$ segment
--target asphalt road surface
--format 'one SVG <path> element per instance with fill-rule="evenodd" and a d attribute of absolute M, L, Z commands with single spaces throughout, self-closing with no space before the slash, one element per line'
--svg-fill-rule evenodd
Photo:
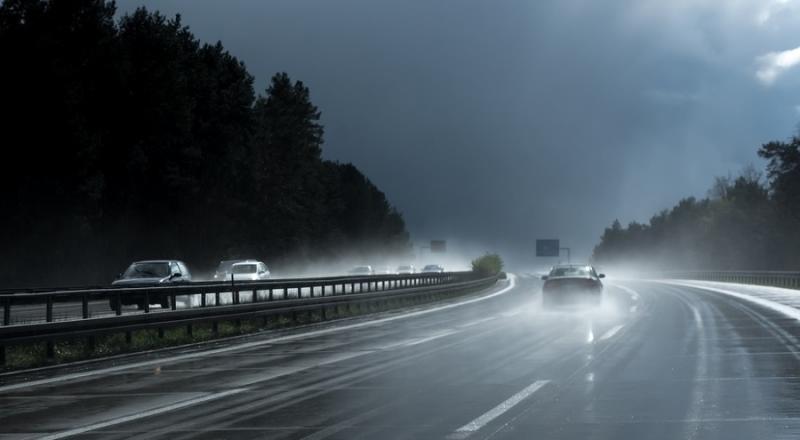
<path fill-rule="evenodd" d="M 425 438 L 440 439 L 745 439 L 800 438 L 800 323 L 767 308 L 730 296 L 696 288 L 651 282 L 607 281 L 605 305 L 599 309 L 540 310 L 539 281 L 520 275 L 514 285 L 499 286 L 477 301 L 387 314 L 320 325 L 310 329 L 260 335 L 202 347 L 124 358 L 90 367 L 76 367 L 24 376 L 0 376 L 0 438 L 73 438 L 336 439 Z"/>

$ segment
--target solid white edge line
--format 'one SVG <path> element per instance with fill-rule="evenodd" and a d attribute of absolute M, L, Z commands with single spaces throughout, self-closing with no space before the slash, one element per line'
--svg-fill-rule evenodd
<path fill-rule="evenodd" d="M 612 337 L 620 330 L 625 326 L 621 324 L 613 327 L 604 333 L 599 339 L 601 341 L 609 339 Z"/>
<path fill-rule="evenodd" d="M 513 407 L 540 389 L 547 384 L 550 380 L 538 380 L 533 383 L 514 395 L 472 421 L 457 429 L 455 433 L 471 433 L 477 431 L 487 424 Z"/>
<path fill-rule="evenodd" d="M 74 373 L 56 377 L 25 382 L 0 387 L 0 392 L 5 392 L 78 379 L 155 365 L 160 365 L 180 361 L 235 351 L 248 349 L 281 342 L 297 340 L 380 324 L 397 320 L 428 314 L 482 301 L 502 295 L 516 287 L 516 275 L 508 273 L 509 285 L 502 289 L 491 294 L 455 303 L 437 307 L 369 321 L 291 335 L 264 340 L 239 344 L 221 348 L 157 359 L 78 373 Z"/>
<path fill-rule="evenodd" d="M 120 417 L 106 421 L 88 425 L 70 430 L 44 436 L 38 438 L 41 440 L 55 440 L 86 433 L 107 427 L 129 422 L 159 414 L 180 409 L 202 403 L 240 393 L 249 390 L 246 388 L 240 388 L 212 394 L 152 409 L 127 416 Z"/>
<path fill-rule="evenodd" d="M 796 308 L 772 301 L 741 293 L 715 287 L 708 286 L 691 282 L 681 281 L 653 280 L 649 281 L 676 286 L 688 287 L 720 293 L 741 299 L 770 309 L 793 319 L 800 320 L 800 310 Z"/>

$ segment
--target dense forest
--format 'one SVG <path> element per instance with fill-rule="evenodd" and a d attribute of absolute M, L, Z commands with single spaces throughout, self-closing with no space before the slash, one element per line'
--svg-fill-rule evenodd
<path fill-rule="evenodd" d="M 652 217 L 648 224 L 633 222 L 624 228 L 618 220 L 605 230 L 600 242 L 594 249 L 593 259 L 596 264 L 643 269 L 711 270 L 800 270 L 800 137 L 796 136 L 787 141 L 775 141 L 762 145 L 757 154 L 767 161 L 765 177 L 753 167 L 748 167 L 738 176 L 717 178 L 707 197 L 699 200 L 692 197 L 681 200 L 673 209 L 665 210 Z"/>
<path fill-rule="evenodd" d="M 220 44 L 202 44 L 179 19 L 142 8 L 116 19 L 115 3 L 102 0 L 5 0 L 0 7 L 0 90 L 3 112 L 0 121 L 2 215 L 0 219 L 0 286 L 107 283 L 132 260 L 150 258 L 182 258 L 193 267 L 208 268 L 223 258 L 258 257 L 275 266 L 282 262 L 333 258 L 345 251 L 365 254 L 408 252 L 409 238 L 401 215 L 389 204 L 385 196 L 353 165 L 322 160 L 323 124 L 306 86 L 283 73 L 276 74 L 264 94 L 257 96 L 245 65 Z"/>

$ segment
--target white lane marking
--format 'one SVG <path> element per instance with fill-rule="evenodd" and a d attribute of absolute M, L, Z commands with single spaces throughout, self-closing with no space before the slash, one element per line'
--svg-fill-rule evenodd
<path fill-rule="evenodd" d="M 93 376 L 102 375 L 138 368 L 175 362 L 253 348 L 280 342 L 298 340 L 359 328 L 366 327 L 393 321 L 432 313 L 482 301 L 502 295 L 516 287 L 516 276 L 508 273 L 509 285 L 498 291 L 488 295 L 442 306 L 369 321 L 291 335 L 259 341 L 244 343 L 216 349 L 139 362 L 112 367 L 78 373 L 74 373 L 56 377 L 3 386 L 0 386 L 0 392 L 5 392 L 37 386 L 85 378 Z"/>
<path fill-rule="evenodd" d="M 729 290 L 708 286 L 702 284 L 682 281 L 650 280 L 653 282 L 677 286 L 688 287 L 711 291 L 731 296 L 751 302 L 770 309 L 793 319 L 800 320 L 800 310 L 796 308 L 769 300 Z"/>
<path fill-rule="evenodd" d="M 550 380 L 538 380 L 506 400 L 477 418 L 456 430 L 455 434 L 464 433 L 472 433 L 479 430 L 484 426 L 516 405 L 520 402 L 540 389 L 547 384 Z"/>
<path fill-rule="evenodd" d="M 41 440 L 55 440 L 86 433 L 92 431 L 153 416 L 210 401 L 241 393 L 249 389 L 243 388 L 241 389 L 234 389 L 222 392 L 215 393 L 165 406 L 141 412 L 127 416 L 120 417 L 106 421 L 48 435 L 38 438 Z"/>
<path fill-rule="evenodd" d="M 473 321 L 468 323 L 462 324 L 459 327 L 463 328 L 472 326 L 496 319 L 497 319 L 497 316 L 490 316 L 485 318 L 484 318 Z"/>
<path fill-rule="evenodd" d="M 454 334 L 459 332 L 456 330 L 446 330 L 441 332 L 435 333 L 429 336 L 417 338 L 411 338 L 379 346 L 376 350 L 389 350 L 397 348 L 402 348 L 416 345 L 431 341 L 443 337 Z"/>
<path fill-rule="evenodd" d="M 506 317 L 508 318 L 513 317 L 521 313 L 523 311 L 518 309 L 516 310 L 502 313 L 501 316 Z"/>
<path fill-rule="evenodd" d="M 449 330 L 427 337 L 410 341 L 405 344 L 405 346 L 412 346 L 428 342 L 457 333 L 457 331 L 453 330 Z"/>
<path fill-rule="evenodd" d="M 623 328 L 625 326 L 620 324 L 613 327 L 604 333 L 599 339 L 601 341 L 609 339 L 614 336 L 617 332 Z"/>
<path fill-rule="evenodd" d="M 375 351 L 366 351 L 362 352 L 338 353 L 322 360 L 311 360 L 308 364 L 289 367 L 278 368 L 272 371 L 260 374 L 254 376 L 246 377 L 233 381 L 226 382 L 226 385 L 236 387 L 245 387 L 275 379 L 281 377 L 291 375 L 303 371 L 322 366 L 336 363 L 373 353 Z"/>
<path fill-rule="evenodd" d="M 640 298 L 640 294 L 636 291 L 628 287 L 619 284 L 613 283 L 609 283 L 609 285 L 613 286 L 622 290 L 629 294 L 632 300 L 637 302 Z"/>

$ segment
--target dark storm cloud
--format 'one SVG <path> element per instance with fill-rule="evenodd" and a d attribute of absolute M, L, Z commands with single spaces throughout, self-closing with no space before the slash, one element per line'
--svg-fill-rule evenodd
<path fill-rule="evenodd" d="M 792 0 L 731 2 L 726 0 L 630 1 L 381 1 L 373 0 L 201 1 L 149 1 L 146 5 L 170 15 L 180 13 L 199 39 L 222 42 L 249 66 L 261 91 L 274 71 L 286 71 L 309 84 L 326 126 L 325 157 L 354 163 L 382 188 L 404 214 L 415 241 L 441 237 L 516 255 L 528 255 L 536 237 L 559 237 L 586 259 L 603 228 L 613 220 L 643 220 L 687 195 L 703 195 L 715 176 L 736 171 L 748 163 L 759 163 L 754 151 L 762 142 L 791 135 L 798 117 L 796 89 L 800 82 L 793 68 L 800 56 L 787 51 L 800 45 L 797 7 Z M 141 1 L 119 1 L 120 11 L 133 10 Z"/>

